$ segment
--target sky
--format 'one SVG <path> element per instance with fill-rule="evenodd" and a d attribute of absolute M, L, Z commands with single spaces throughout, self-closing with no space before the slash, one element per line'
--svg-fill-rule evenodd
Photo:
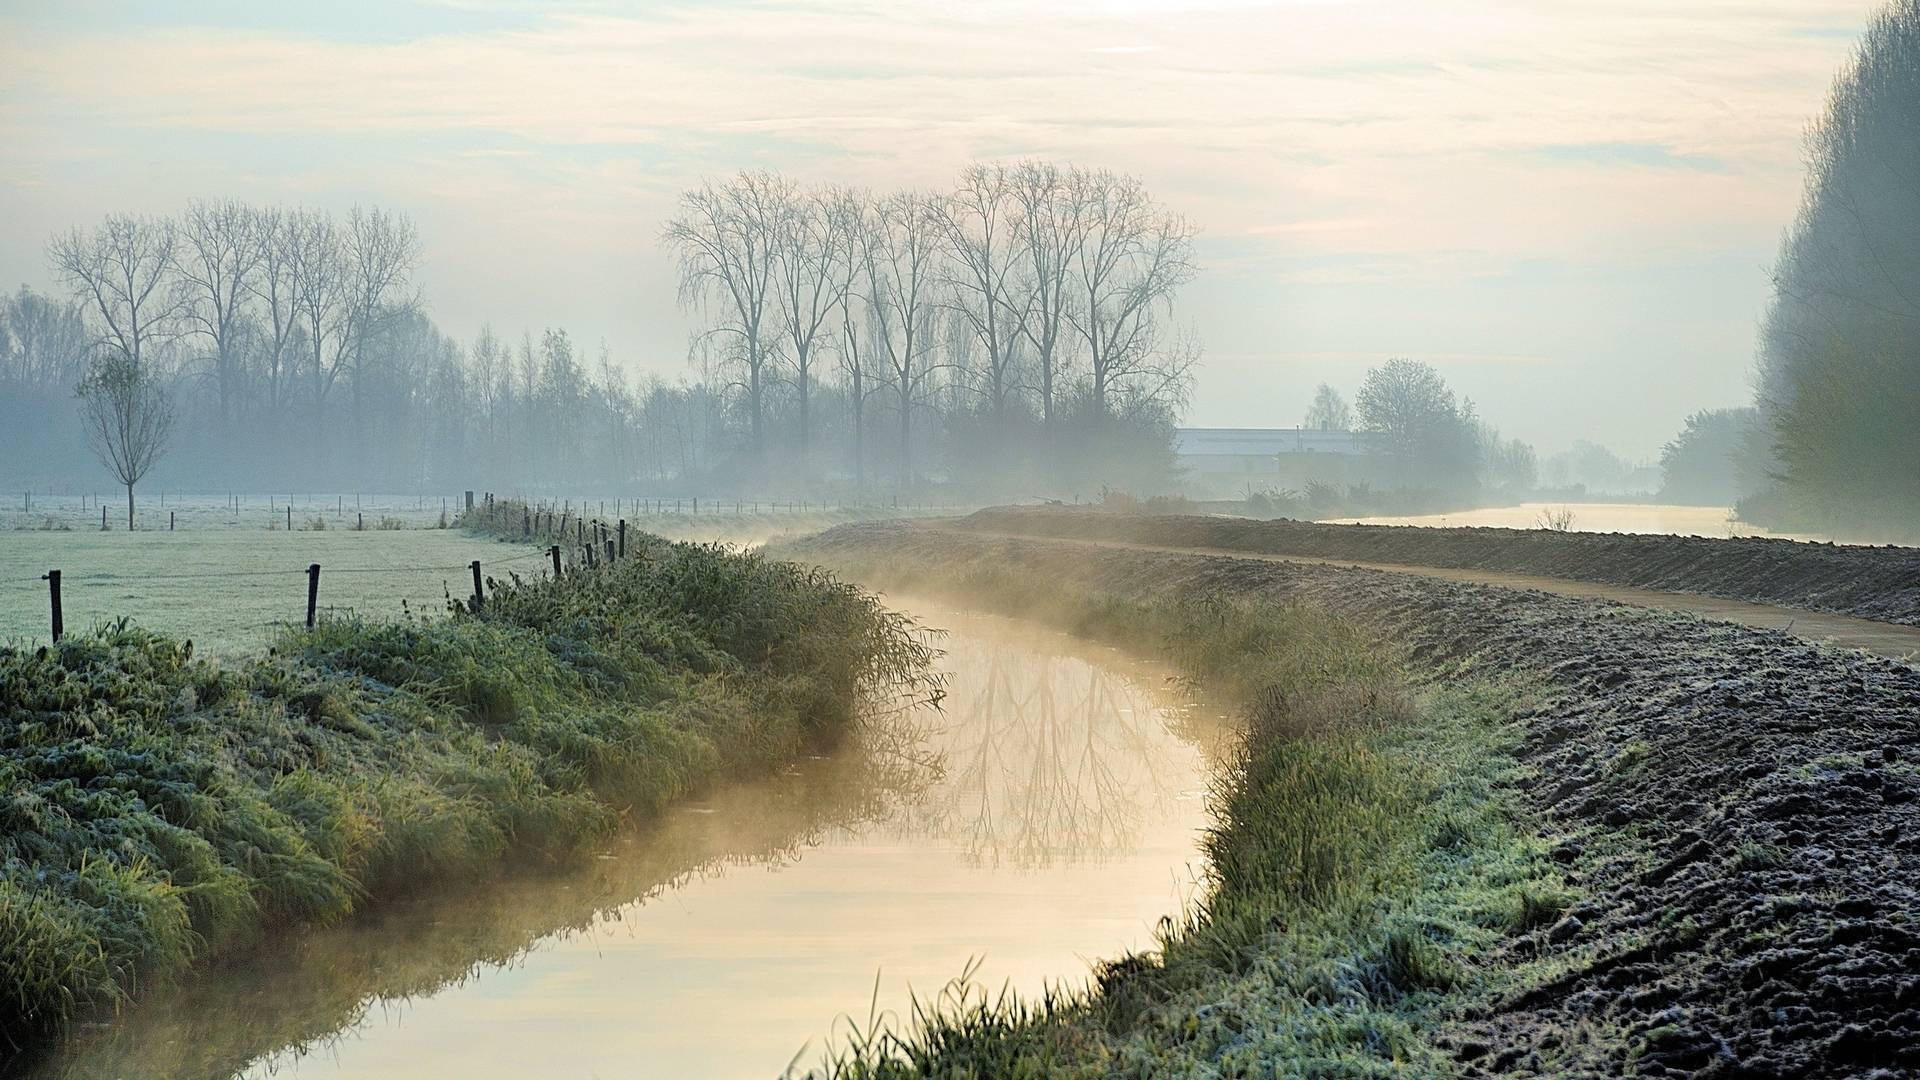
<path fill-rule="evenodd" d="M 1186 421 L 1195 426 L 1295 426 L 1319 381 L 1353 394 L 1368 366 L 1394 355 L 1430 361 L 1500 429 L 1552 452 L 1584 437 L 1645 460 L 1697 409 L 1745 404 L 1772 260 L 1802 189 L 1802 137 L 1873 9 L 1836 0 L 1285 0 L 1263 3 L 1138 0 L 655 3 L 582 0 L 338 0 L 326 3 L 0 1 L 0 286 L 53 287 L 43 248 L 51 233 L 118 211 L 173 213 L 195 196 L 334 208 L 373 203 L 413 215 L 426 247 L 418 282 L 442 330 L 468 341 L 484 322 L 506 335 L 558 325 L 634 370 L 685 376 L 692 316 L 681 310 L 658 232 L 682 189 L 747 167 L 876 189 L 943 186 L 969 161 L 1035 157 L 1128 171 L 1199 228 L 1199 276 L 1180 297 L 1177 316 L 1207 348 Z"/>

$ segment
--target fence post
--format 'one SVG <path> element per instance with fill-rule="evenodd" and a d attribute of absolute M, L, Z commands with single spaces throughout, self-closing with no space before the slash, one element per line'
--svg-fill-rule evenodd
<path fill-rule="evenodd" d="M 523 538 L 531 538 L 532 526 L 531 512 L 523 507 Z"/>
<path fill-rule="evenodd" d="M 626 555 L 626 545 L 627 523 L 624 518 L 619 520 L 618 525 L 618 554 L 620 558 L 624 559 Z"/>
<path fill-rule="evenodd" d="M 606 558 L 610 566 L 616 560 L 616 545 L 614 540 L 610 539 L 604 540 Z"/>
<path fill-rule="evenodd" d="M 482 610 L 484 598 L 483 593 L 480 561 L 476 560 L 470 563 L 473 582 L 473 591 L 472 610 L 477 614 Z"/>
<path fill-rule="evenodd" d="M 170 510 L 169 515 L 169 531 L 174 531 L 175 527 L 175 518 L 176 512 Z"/>
<path fill-rule="evenodd" d="M 309 564 L 307 572 L 308 580 L 306 615 L 305 625 L 308 631 L 315 629 L 316 621 L 317 595 L 321 568 L 320 564 Z"/>
<path fill-rule="evenodd" d="M 51 611 L 51 624 L 52 640 L 57 644 L 63 634 L 63 624 L 61 594 L 61 571 L 56 569 L 47 571 L 46 578 L 49 584 Z"/>
<path fill-rule="evenodd" d="M 552 561 L 554 576 L 556 580 L 561 576 L 561 554 L 559 545 L 554 545 L 549 548 L 549 553 Z"/>
<path fill-rule="evenodd" d="M 596 567 L 595 548 L 594 544 L 586 543 L 584 546 L 585 562 L 590 570 Z"/>
<path fill-rule="evenodd" d="M 465 504 L 464 508 L 466 512 L 472 512 L 474 505 L 474 492 L 471 490 L 465 490 L 464 495 Z"/>
<path fill-rule="evenodd" d="M 291 505 L 289 504 L 286 508 L 287 531 L 292 532 L 291 517 Z"/>
<path fill-rule="evenodd" d="M 107 531 L 108 527 L 106 510 L 103 504 L 101 507 L 101 531 Z"/>

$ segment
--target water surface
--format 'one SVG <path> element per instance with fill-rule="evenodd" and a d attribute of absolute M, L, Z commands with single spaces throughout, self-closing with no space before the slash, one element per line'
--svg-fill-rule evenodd
<path fill-rule="evenodd" d="M 1782 536 L 1794 539 L 1830 539 L 1822 536 L 1778 533 L 1736 519 L 1731 507 L 1628 503 L 1585 503 L 1531 502 L 1513 506 L 1484 508 L 1429 515 L 1383 516 L 1325 519 L 1329 523 L 1532 529 L 1543 528 L 1543 515 L 1563 511 L 1572 515 L 1567 527 L 1572 531 L 1683 535 L 1719 538 L 1754 536 Z"/>

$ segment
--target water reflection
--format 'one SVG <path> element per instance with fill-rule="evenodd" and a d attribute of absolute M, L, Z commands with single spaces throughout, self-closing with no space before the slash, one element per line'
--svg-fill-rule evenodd
<path fill-rule="evenodd" d="M 1083 978 L 1091 961 L 1151 944 L 1151 926 L 1192 895 L 1213 713 L 1180 699 L 1163 669 L 1014 622 L 910 605 L 925 621 L 948 627 L 946 712 L 918 718 L 946 770 L 935 778 L 849 758 L 808 761 L 781 778 L 728 789 L 610 847 L 587 866 L 561 874 L 514 876 L 450 898 L 421 897 L 277 947 L 267 956 L 220 969 L 137 1007 L 44 1071 L 47 1076 L 460 1075 L 773 1076 L 847 1009 L 864 1012 L 879 971 L 878 1006 L 905 1013 L 911 987 L 930 992 L 980 956 L 982 981 L 1033 993 L 1044 983 Z"/>
<path fill-rule="evenodd" d="M 1046 651 L 1001 637 L 960 639 L 950 649 L 949 668 L 968 674 L 950 689 L 946 709 L 949 722 L 932 733 L 949 777 L 912 806 L 906 820 L 923 835 L 958 845 L 970 863 L 1041 870 L 1059 860 L 1098 859 L 1128 852 L 1135 844 L 1143 822 L 1179 797 L 1193 795 L 1191 763 L 1159 753 L 1196 707 L 1166 703 L 1167 690 L 1142 683 L 1138 670 L 1130 676 L 1082 657 Z"/>

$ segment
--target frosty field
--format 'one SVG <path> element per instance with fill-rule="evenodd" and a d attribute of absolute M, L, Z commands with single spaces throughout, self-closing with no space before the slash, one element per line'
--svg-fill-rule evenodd
<path fill-rule="evenodd" d="M 125 616 L 147 627 L 192 640 L 200 651 L 229 655 L 265 646 L 276 626 L 304 620 L 308 564 L 322 564 L 318 604 L 322 614 L 350 611 L 381 618 L 399 617 L 405 610 L 438 617 L 449 594 L 460 599 L 471 594 L 470 560 L 481 560 L 484 574 L 503 577 L 508 572 L 539 573 L 542 554 L 534 549 L 477 538 L 457 530 L 308 531 L 226 528 L 150 532 L 100 531 L 0 531 L 0 641 L 46 642 L 49 634 L 48 591 L 41 577 L 49 568 L 61 570 L 64 622 L 68 633 L 78 633 L 99 622 Z"/>

